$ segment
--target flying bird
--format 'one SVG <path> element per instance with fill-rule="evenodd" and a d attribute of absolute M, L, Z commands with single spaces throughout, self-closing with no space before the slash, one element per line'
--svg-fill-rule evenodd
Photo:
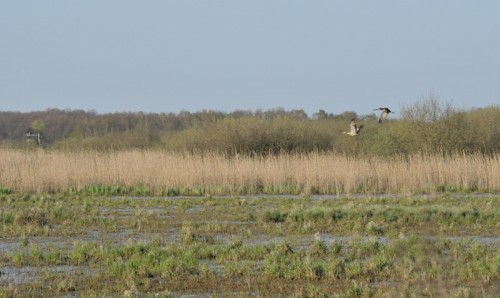
<path fill-rule="evenodd" d="M 359 128 L 356 124 L 355 118 L 353 118 L 352 120 L 351 118 L 350 131 L 348 132 L 343 132 L 343 134 L 348 134 L 352 136 L 356 136 L 359 135 L 360 131 L 363 127 L 363 125 L 360 125 Z"/>
<path fill-rule="evenodd" d="M 374 111 L 378 110 L 382 111 L 379 118 L 378 122 L 381 123 L 383 123 L 387 117 L 389 113 L 394 113 L 389 108 L 385 107 L 379 107 L 381 108 L 374 109 Z"/>

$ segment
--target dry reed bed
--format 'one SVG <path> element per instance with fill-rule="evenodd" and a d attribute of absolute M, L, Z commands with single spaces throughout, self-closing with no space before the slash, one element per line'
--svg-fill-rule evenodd
<path fill-rule="evenodd" d="M 5 149 L 0 149 L 0 187 L 10 189 L 17 192 L 58 192 L 74 188 L 78 190 L 90 185 L 113 185 L 134 187 L 139 186 L 147 187 L 153 194 L 169 188 L 205 188 L 207 192 L 217 189 L 220 194 L 234 194 L 235 190 L 248 189 L 281 192 L 287 192 L 287 186 L 291 186 L 294 191 L 325 194 L 382 193 L 406 194 L 447 190 L 460 191 L 481 191 L 496 192 L 500 191 L 500 156 L 468 155 L 458 154 L 446 157 L 438 155 L 419 155 L 408 158 L 400 157 L 383 158 L 374 156 L 358 158 L 335 154 L 324 154 L 318 153 L 261 157 L 238 156 L 230 158 L 215 154 L 201 155 L 177 154 L 151 150 L 135 150 L 109 153 L 97 152 L 24 151 Z"/>

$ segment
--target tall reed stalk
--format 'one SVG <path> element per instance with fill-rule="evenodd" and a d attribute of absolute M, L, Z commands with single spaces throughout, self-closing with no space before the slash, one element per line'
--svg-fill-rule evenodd
<path fill-rule="evenodd" d="M 0 149 L 0 187 L 17 192 L 59 192 L 71 189 L 80 190 L 90 185 L 107 185 L 133 187 L 139 186 L 148 188 L 152 194 L 160 194 L 163 190 L 171 188 L 202 188 L 207 192 L 218 194 L 235 194 L 245 192 L 343 194 L 362 193 L 366 194 L 383 193 L 404 194 L 443 191 L 481 191 L 496 192 L 500 191 L 500 155 L 489 156 L 478 154 L 467 155 L 455 154 L 450 156 L 434 155 L 417 155 L 410 157 L 395 157 L 387 158 L 374 156 L 362 157 L 353 157 L 330 153 L 291 154 L 263 157 L 236 156 L 229 158 L 216 154 L 197 155 L 169 153 L 153 150 L 136 150 L 113 152 L 94 152 L 24 151 L 5 149 Z"/>

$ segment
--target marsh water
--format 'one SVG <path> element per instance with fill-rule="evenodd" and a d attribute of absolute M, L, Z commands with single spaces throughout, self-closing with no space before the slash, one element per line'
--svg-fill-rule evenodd
<path fill-rule="evenodd" d="M 466 224 L 456 220 L 442 226 L 435 224 L 442 230 L 413 229 L 410 223 L 406 225 L 401 218 L 378 219 L 375 215 L 361 225 L 354 219 L 350 223 L 347 215 L 339 219 L 323 218 L 320 208 L 355 208 L 361 204 L 371 204 L 369 211 L 373 214 L 388 204 L 387 200 L 400 200 L 401 196 L 386 195 L 354 196 L 338 195 L 284 196 L 196 197 L 111 197 L 93 198 L 84 206 L 76 207 L 79 198 L 73 199 L 67 207 L 67 212 L 74 211 L 67 218 L 64 214 L 66 201 L 60 204 L 63 208 L 57 216 L 52 216 L 51 208 L 58 204 L 58 199 L 53 199 L 44 212 L 47 223 L 41 224 L 20 220 L 16 223 L 17 199 L 2 201 L 2 214 L 13 214 L 14 219 L 12 225 L 20 225 L 19 230 L 8 224 L 4 216 L 3 233 L 0 237 L 0 287 L 11 290 L 37 287 L 46 288 L 48 294 L 53 289 L 59 294 L 76 295 L 89 287 L 78 287 L 78 277 L 99 277 L 103 270 L 99 265 L 83 261 L 79 264 L 66 261 L 78 246 L 89 244 L 102 248 L 125 247 L 140 243 L 146 244 L 160 240 L 162 246 L 177 245 L 186 242 L 186 234 L 197 242 L 213 245 L 228 246 L 236 242 L 243 246 L 253 247 L 258 246 L 267 247 L 285 244 L 294 252 L 308 251 L 313 243 L 321 241 L 327 248 L 337 244 L 348 250 L 353 242 L 387 244 L 416 235 L 430 242 L 473 243 L 500 251 L 500 236 L 497 221 L 500 215 L 499 194 L 436 194 L 432 195 L 414 195 L 405 200 L 428 200 L 428 205 L 423 204 L 408 212 L 415 213 L 422 208 L 434 208 L 440 212 L 446 208 L 453 210 L 458 207 L 447 203 L 447 199 L 479 202 L 484 199 L 490 200 L 488 204 L 472 208 L 491 208 L 484 212 L 493 215 L 493 225 L 476 220 Z M 225 264 L 215 259 L 208 259 L 203 261 L 214 275 L 225 275 Z M 49 265 L 43 257 L 36 259 L 34 252 L 56 251 L 59 259 Z M 170 296 L 201 296 L 199 289 L 190 294 L 189 288 L 178 292 L 170 290 Z M 39 285 L 48 281 L 58 285 L 61 280 L 71 280 L 73 286 L 63 286 Z M 292 216 L 304 216 L 292 227 L 288 222 Z M 499 278 L 496 274 L 491 285 L 494 292 L 499 286 Z M 284 219 L 272 217 L 268 210 L 277 211 Z M 232 290 L 228 289 L 226 293 L 218 293 L 223 296 L 230 296 Z M 376 287 L 380 280 L 370 282 L 370 287 Z M 439 207 L 433 207 L 434 199 L 439 200 Z M 342 201 L 341 206 L 328 201 Z M 305 215 L 300 213 L 300 209 L 309 210 Z M 360 215 L 361 220 L 365 220 L 366 215 Z M 397 227 L 390 226 L 394 223 L 398 223 Z M 333 228 L 327 225 L 340 225 Z M 347 225 L 352 225 L 352 232 Z"/>

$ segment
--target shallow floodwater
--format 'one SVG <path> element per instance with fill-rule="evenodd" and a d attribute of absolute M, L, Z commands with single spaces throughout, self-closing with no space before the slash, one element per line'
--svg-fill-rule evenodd
<path fill-rule="evenodd" d="M 112 247 L 120 247 L 136 243 L 149 243 L 158 239 L 166 245 L 179 243 L 183 237 L 181 227 L 190 223 L 176 223 L 176 208 L 169 206 L 156 207 L 154 201 L 146 207 L 124 207 L 116 206 L 116 202 L 113 206 L 96 207 L 95 222 L 137 221 L 142 216 L 146 215 L 158 221 L 170 221 L 174 224 L 170 227 L 161 229 L 161 231 L 150 232 L 129 226 L 115 226 L 109 229 L 105 226 L 90 226 L 84 231 L 75 236 L 48 236 L 0 237 L 0 256 L 11 256 L 18 253 L 27 254 L 35 247 L 41 250 L 58 249 L 67 253 L 61 257 L 66 257 L 78 245 L 84 243 L 90 243 Z M 294 251 L 301 250 L 307 250 L 315 240 L 319 240 L 328 246 L 338 243 L 348 246 L 354 239 L 363 242 L 377 242 L 381 244 L 388 244 L 395 239 L 386 236 L 360 235 L 350 236 L 327 233 L 305 232 L 299 236 L 276 235 L 272 233 L 252 234 L 236 237 L 230 233 L 220 233 L 214 232 L 213 241 L 222 244 L 229 244 L 236 240 L 242 241 L 243 245 L 258 246 L 287 243 Z M 74 275 L 91 276 L 97 274 L 97 270 L 89 266 L 56 265 L 52 266 L 21 266 L 17 267 L 11 264 L 5 265 L 0 266 L 0 287 L 12 287 L 17 285 L 38 283 L 43 281 L 39 277 Z M 242 220 L 226 220 L 215 218 L 195 217 L 208 211 L 210 206 L 193 204 L 182 209 L 183 214 L 194 216 L 197 225 L 214 225 L 233 226 L 235 230 L 253 226 L 257 222 L 248 219 Z M 500 237 L 495 235 L 458 235 L 449 234 L 445 236 L 425 235 L 421 236 L 431 241 L 439 241 L 446 240 L 454 242 L 465 241 L 471 241 L 482 245 L 500 248 Z M 394 199 L 402 196 L 380 194 L 375 195 L 312 195 L 306 197 L 315 200 L 333 200 L 349 198 L 355 199 L 380 198 Z M 250 200 L 262 198 L 291 199 L 299 199 L 305 197 L 297 195 L 278 195 L 274 196 L 260 195 L 253 196 L 223 196 L 210 198 Z M 144 201 L 150 200 L 162 201 L 166 200 L 175 201 L 187 197 L 113 197 L 107 199 L 114 201 L 118 199 Z M 458 198 L 487 198 L 498 197 L 500 194 L 447 194 L 447 196 Z M 221 274 L 225 271 L 223 266 L 209 260 L 207 264 L 215 274 Z M 411 198 L 432 198 L 438 195 L 412 195 Z M 50 227 L 54 231 L 62 227 L 54 225 Z M 201 197 L 191 197 L 197 199 Z"/>
<path fill-rule="evenodd" d="M 14 286 L 19 284 L 32 283 L 41 283 L 44 281 L 40 278 L 44 276 L 54 276 L 58 277 L 66 275 L 85 275 L 87 276 L 96 274 L 96 269 L 89 266 L 87 266 L 53 265 L 55 266 L 35 267 L 36 266 L 11 267 L 4 267 L 1 269 L 0 280 L 0 285 Z"/>
<path fill-rule="evenodd" d="M 444 196 L 456 198 L 488 198 L 499 197 L 500 193 L 448 193 L 444 194 L 438 193 L 432 194 L 410 194 L 406 195 L 396 194 L 339 194 L 309 195 L 291 195 L 287 194 L 283 195 L 268 195 L 264 194 L 248 195 L 224 195 L 220 196 L 214 195 L 209 196 L 210 198 L 217 199 L 237 198 L 242 199 L 274 198 L 280 198 L 295 199 L 308 198 L 320 200 L 345 199 L 382 199 L 386 198 L 389 199 L 402 198 L 400 197 L 418 199 L 435 198 Z M 168 199 L 203 198 L 203 196 L 173 196 L 163 197 L 141 196 L 126 196 L 127 199 L 139 200 Z M 112 199 L 123 199 L 123 196 L 113 196 Z"/>

